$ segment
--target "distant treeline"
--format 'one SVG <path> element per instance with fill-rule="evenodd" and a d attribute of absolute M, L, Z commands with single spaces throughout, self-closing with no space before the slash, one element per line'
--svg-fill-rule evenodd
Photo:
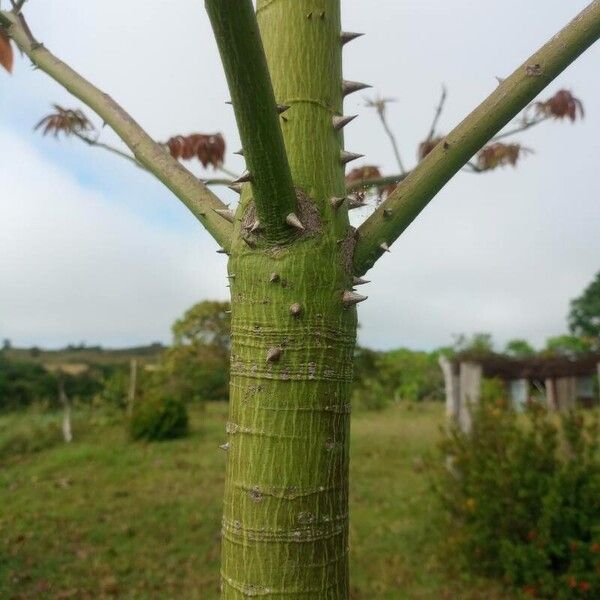
<path fill-rule="evenodd" d="M 44 403 L 51 407 L 59 404 L 58 394 L 59 376 L 63 378 L 65 388 L 70 397 L 88 400 L 101 391 L 110 367 L 98 367 L 89 369 L 83 373 L 76 375 L 63 374 L 59 375 L 49 370 L 42 365 L 38 363 L 9 359 L 0 351 L 0 411 L 13 410 L 27 407 L 35 403 Z"/>
<path fill-rule="evenodd" d="M 228 394 L 230 334 L 230 303 L 206 300 L 189 308 L 172 326 L 172 343 L 169 347 L 158 343 L 126 349 L 105 349 L 100 346 L 70 345 L 60 350 L 43 350 L 39 348 L 14 348 L 9 340 L 5 340 L 0 350 L 0 411 L 25 407 L 37 401 L 52 405 L 58 404 L 58 388 L 61 377 L 67 394 L 74 401 L 108 404 L 122 408 L 127 404 L 130 384 L 129 366 L 133 359 L 137 364 L 136 390 L 138 398 L 169 397 L 187 403 L 226 399 Z M 572 302 L 569 317 L 569 333 L 547 339 L 544 349 L 535 349 L 524 339 L 511 339 L 499 353 L 490 334 L 456 335 L 452 345 L 432 351 L 415 351 L 403 348 L 384 352 L 358 347 L 355 358 L 355 405 L 370 408 L 380 408 L 393 401 L 443 400 L 444 394 L 443 378 L 438 363 L 440 353 L 479 356 L 494 353 L 516 358 L 539 356 L 562 356 L 572 358 L 594 351 L 600 351 L 600 273 L 580 297 Z"/>

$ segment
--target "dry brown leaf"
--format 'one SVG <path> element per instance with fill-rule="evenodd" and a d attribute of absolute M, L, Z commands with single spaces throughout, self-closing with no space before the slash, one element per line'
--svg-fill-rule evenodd
<path fill-rule="evenodd" d="M 10 39 L 6 33 L 0 28 L 0 66 L 4 67 L 9 73 L 12 73 L 13 64 L 14 56 L 12 47 Z"/>

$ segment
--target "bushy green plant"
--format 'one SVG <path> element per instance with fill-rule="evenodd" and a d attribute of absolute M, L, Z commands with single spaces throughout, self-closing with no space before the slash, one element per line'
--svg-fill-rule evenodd
<path fill-rule="evenodd" d="M 58 418 L 45 418 L 32 414 L 25 413 L 11 418 L 6 417 L 0 425 L 0 461 L 13 456 L 35 453 L 60 444 L 64 443 L 62 428 Z"/>
<path fill-rule="evenodd" d="M 130 420 L 130 431 L 132 438 L 137 440 L 160 441 L 184 437 L 188 432 L 188 416 L 186 407 L 181 401 L 170 396 L 161 396 L 157 395 L 144 398 L 138 403 Z"/>
<path fill-rule="evenodd" d="M 446 461 L 436 474 L 436 488 L 449 517 L 453 542 L 465 561 L 473 570 L 502 579 L 528 596 L 551 599 L 600 598 L 600 469 L 598 416 L 571 413 L 558 420 L 538 406 L 531 407 L 525 416 L 517 416 L 499 403 L 484 403 L 473 415 L 473 429 L 469 435 L 451 427 L 440 446 Z"/>

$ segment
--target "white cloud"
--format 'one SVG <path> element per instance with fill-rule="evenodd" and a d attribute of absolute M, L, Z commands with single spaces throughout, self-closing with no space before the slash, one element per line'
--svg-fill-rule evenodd
<path fill-rule="evenodd" d="M 19 343 L 63 344 L 72 341 L 102 342 L 106 345 L 169 339 L 169 325 L 187 307 L 200 297 L 226 297 L 222 258 L 215 254 L 214 244 L 198 229 L 197 234 L 183 234 L 166 231 L 157 223 L 150 223 L 139 215 L 117 206 L 99 193 L 79 185 L 71 173 L 43 159 L 19 138 L 0 129 L 0 178 L 3 192 L 0 198 L 0 329 L 2 337 L 8 337 Z"/>
<path fill-rule="evenodd" d="M 526 337 L 539 344 L 546 337 L 564 329 L 569 299 L 578 293 L 600 267 L 600 185 L 596 175 L 600 144 L 600 85 L 594 76 L 600 56 L 597 44 L 563 75 L 548 93 L 567 86 L 584 99 L 588 114 L 583 125 L 549 124 L 520 138 L 537 152 L 516 169 L 483 176 L 460 175 L 433 202 L 369 276 L 369 301 L 360 306 L 361 341 L 376 347 L 399 346 L 430 347 L 447 343 L 454 332 L 485 330 L 499 338 Z M 223 261 L 207 236 L 184 224 L 186 213 L 153 186 L 111 159 L 81 149 L 97 176 L 88 189 L 77 183 L 81 165 L 60 165 L 65 148 L 7 134 L 37 120 L 51 101 L 79 105 L 42 74 L 28 70 L 26 61 L 18 61 L 15 78 L 0 88 L 0 215 L 0 333 L 38 344 L 85 340 L 107 343 L 143 341 L 167 337 L 170 321 L 188 305 L 202 297 L 225 297 Z M 548 4 L 547 0 L 488 2 L 433 0 L 344 0 L 344 28 L 369 34 L 346 47 L 345 77 L 374 84 L 383 95 L 398 98 L 388 111 L 406 162 L 411 164 L 418 141 L 427 133 L 442 81 L 448 85 L 449 99 L 439 127 L 446 132 L 496 86 L 495 75 L 504 76 L 587 4 L 587 0 Z M 192 131 L 223 131 L 232 150 L 239 146 L 218 53 L 201 2 L 191 0 L 166 1 L 62 0 L 53 3 L 33 2 L 27 9 L 34 31 L 51 48 L 120 101 L 157 139 Z M 364 108 L 364 94 L 349 97 L 345 111 L 362 115 L 346 129 L 347 149 L 366 153 L 368 162 L 392 172 L 395 161 L 375 117 Z M 32 153 L 31 143 L 53 153 L 54 165 Z M 235 156 L 230 166 L 241 170 L 241 160 Z"/>

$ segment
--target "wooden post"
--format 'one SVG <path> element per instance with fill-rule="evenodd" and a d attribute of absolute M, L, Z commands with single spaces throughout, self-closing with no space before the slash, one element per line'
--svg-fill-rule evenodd
<path fill-rule="evenodd" d="M 59 399 L 63 406 L 63 427 L 62 425 L 64 441 L 68 443 L 72 442 L 73 437 L 71 423 L 71 409 L 69 400 L 65 390 L 63 375 L 59 372 L 58 376 L 59 388 Z"/>
<path fill-rule="evenodd" d="M 446 415 L 448 419 L 453 422 L 458 422 L 460 406 L 459 405 L 460 400 L 459 393 L 459 378 L 457 373 L 455 372 L 453 363 L 443 354 L 439 357 L 438 362 L 443 373 L 444 377 L 446 401 Z"/>
<path fill-rule="evenodd" d="M 549 411 L 556 412 L 559 408 L 557 400 L 556 392 L 556 388 L 555 381 L 551 378 L 547 378 L 545 381 L 545 387 L 547 408 Z"/>
<path fill-rule="evenodd" d="M 567 411 L 575 408 L 577 396 L 577 379 L 573 377 L 564 377 L 556 379 L 556 398 L 558 409 L 561 411 Z"/>
<path fill-rule="evenodd" d="M 472 410 L 476 408 L 480 401 L 480 396 L 482 372 L 482 368 L 480 364 L 469 362 L 460 363 L 459 374 L 459 385 L 460 389 L 459 394 L 460 401 L 459 416 L 459 421 L 462 431 L 469 432 L 472 426 Z"/>
<path fill-rule="evenodd" d="M 130 362 L 130 375 L 129 384 L 128 399 L 127 412 L 130 418 L 133 413 L 135 403 L 137 380 L 137 359 L 132 358 Z"/>

